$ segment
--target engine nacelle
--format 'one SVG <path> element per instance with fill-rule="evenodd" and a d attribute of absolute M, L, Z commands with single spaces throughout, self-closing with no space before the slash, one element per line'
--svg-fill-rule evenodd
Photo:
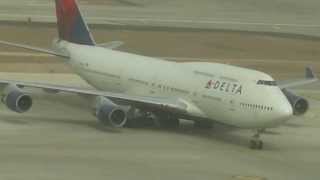
<path fill-rule="evenodd" d="M 103 97 L 99 97 L 97 98 L 96 109 L 96 116 L 100 122 L 101 122 L 105 125 L 110 126 L 117 128 L 121 128 L 122 127 L 126 124 L 127 120 L 127 113 L 125 110 L 108 99 Z"/>
<path fill-rule="evenodd" d="M 33 102 L 31 96 L 28 95 L 22 92 L 21 91 L 18 87 L 14 86 L 9 86 L 5 89 L 4 94 L 4 95 L 2 99 L 2 102 L 11 110 L 18 113 L 22 113 L 26 112 L 31 109 Z"/>
<path fill-rule="evenodd" d="M 309 107 L 309 102 L 305 99 L 302 97 L 298 96 L 292 92 L 286 89 L 284 89 L 282 90 L 285 95 L 292 106 L 293 110 L 293 114 L 296 115 L 302 115 L 306 113 L 308 111 Z"/>

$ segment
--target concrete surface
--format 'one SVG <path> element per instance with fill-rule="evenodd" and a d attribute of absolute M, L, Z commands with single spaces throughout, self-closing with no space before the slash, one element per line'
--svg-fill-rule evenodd
<path fill-rule="evenodd" d="M 189 27 L 198 28 L 244 30 L 255 31 L 291 33 L 318 36 L 320 35 L 319 12 L 320 1 L 316 0 L 271 0 L 267 1 L 261 0 L 260 1 L 254 0 L 202 0 L 198 1 L 188 0 L 163 0 L 159 1 L 149 0 L 113 0 L 105 1 L 101 0 L 87 1 L 81 0 L 81 7 L 87 20 L 93 24 L 107 24 L 149 26 L 158 26 Z M 31 17 L 31 21 L 40 22 L 55 22 L 55 17 L 54 2 L 51 0 L 10 0 L 10 1 L 0 1 L 0 20 L 23 21 L 27 21 Z"/>
<path fill-rule="evenodd" d="M 224 63 L 261 70 L 270 74 L 277 79 L 302 78 L 305 66 L 312 66 L 316 72 L 320 72 L 320 40 L 316 39 L 282 35 L 282 36 L 268 34 L 222 31 L 194 31 L 186 29 L 174 30 L 169 28 L 161 29 L 114 29 L 113 28 L 92 28 L 94 37 L 98 43 L 103 43 L 111 41 L 120 40 L 126 43 L 118 50 L 143 55 L 163 58 L 176 61 L 200 61 Z M 52 72 L 63 73 L 72 72 L 68 66 L 64 65 L 61 59 L 41 54 L 14 48 L 0 46 L 0 71 L 5 72 Z M 50 48 L 52 39 L 56 37 L 57 32 L 56 27 L 17 25 L 0 25 L 0 39 L 15 42 L 20 42 L 39 47 Z"/>
<path fill-rule="evenodd" d="M 320 177 L 319 167 L 320 163 L 320 124 L 319 119 L 320 99 L 319 84 L 314 86 L 301 88 L 294 91 L 310 99 L 311 105 L 310 112 L 304 116 L 295 118 L 281 127 L 268 130 L 263 137 L 265 148 L 262 152 L 248 149 L 248 141 L 252 134 L 251 131 L 218 126 L 211 131 L 194 130 L 187 122 L 178 130 L 170 131 L 155 129 L 128 129 L 114 130 L 102 128 L 88 110 L 86 101 L 80 97 L 68 94 L 48 95 L 40 91 L 31 91 L 36 101 L 31 112 L 21 115 L 8 111 L 4 105 L 0 105 L 0 179 L 8 180 L 33 179 L 49 180 L 66 179 L 71 180 L 98 179 L 143 179 L 176 179 L 263 180 L 314 180 Z M 228 63 L 265 71 L 278 79 L 297 78 L 301 77 L 305 65 L 313 65 L 317 73 L 320 68 L 320 42 L 311 38 L 305 39 L 284 35 L 280 36 L 224 31 L 199 31 L 163 29 L 145 29 L 135 30 L 118 27 L 114 29 L 94 29 L 94 34 L 98 41 L 122 40 L 127 43 L 120 50 L 153 56 L 165 56 L 177 61 L 204 61 Z M 319 1 L 315 0 L 300 1 L 292 0 L 255 1 L 251 0 L 202 0 L 197 2 L 190 0 L 163 0 L 159 1 L 143 0 L 90 0 L 80 2 L 89 22 L 96 23 L 148 26 L 173 26 L 184 27 L 296 33 L 319 36 Z M 84 87 L 89 86 L 56 58 L 10 48 L 0 47 L 0 70 L 12 72 L 28 72 L 28 74 L 20 73 L 0 73 L 0 79 L 11 79 L 31 81 L 47 82 Z M 0 2 L 0 20 L 27 21 L 29 16 L 33 21 L 54 22 L 53 0 L 11 0 Z M 17 42 L 22 42 L 42 47 L 50 47 L 51 39 L 56 36 L 56 28 L 26 26 L 0 25 L 0 39 Z M 49 72 L 56 72 L 65 74 L 46 74 Z"/>
<path fill-rule="evenodd" d="M 56 95 L 47 95 L 40 91 L 32 91 L 35 98 L 35 105 L 31 112 L 21 115 L 10 112 L 2 105 L 0 115 L 0 179 L 6 180 L 35 179 L 47 180 L 54 179 L 82 180 L 87 179 L 119 179 L 123 180 L 144 179 L 208 179 L 231 180 L 235 179 L 248 180 L 266 179 L 271 180 L 313 180 L 319 178 L 320 124 L 319 117 L 320 101 L 312 100 L 312 109 L 303 117 L 295 118 L 282 127 L 268 130 L 262 137 L 265 143 L 265 149 L 261 151 L 250 150 L 246 145 L 253 132 L 246 130 L 232 129 L 217 126 L 216 129 L 203 131 L 194 129 L 185 123 L 180 129 L 171 131 L 155 129 L 128 129 L 114 130 L 101 128 L 94 117 L 85 109 L 85 101 L 77 95 L 64 94 Z M 85 83 L 76 76 L 63 74 L 19 74 L 1 73 L 1 77 L 6 78 L 25 80 L 51 81 L 53 83 L 58 83 L 85 86 Z M 315 96 L 320 97 L 319 90 Z M 303 93 L 309 92 L 302 89 Z"/>

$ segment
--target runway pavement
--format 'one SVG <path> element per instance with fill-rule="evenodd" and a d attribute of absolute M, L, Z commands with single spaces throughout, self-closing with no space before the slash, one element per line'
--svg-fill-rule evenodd
<path fill-rule="evenodd" d="M 223 63 L 256 69 L 271 74 L 275 79 L 302 78 L 305 66 L 312 66 L 318 73 L 320 69 L 320 41 L 317 39 L 284 35 L 279 35 L 260 33 L 251 33 L 227 31 L 222 31 L 192 30 L 184 29 L 174 30 L 169 28 L 151 29 L 146 28 L 140 29 L 115 29 L 108 27 L 96 27 L 91 29 L 94 36 L 98 43 L 103 43 L 116 40 L 123 41 L 125 44 L 118 49 L 121 51 L 182 62 L 189 61 L 201 61 Z M 0 71 L 7 72 L 54 72 L 61 73 L 72 72 L 68 66 L 64 65 L 61 59 L 28 51 L 0 46 Z M 1 25 L 0 31 L 1 39 L 8 41 L 26 44 L 43 48 L 50 48 L 52 40 L 57 36 L 57 31 L 55 27 L 20 25 Z"/>
<path fill-rule="evenodd" d="M 318 166 L 320 161 L 319 152 L 320 124 L 319 117 L 320 101 L 311 100 L 312 108 L 309 113 L 302 117 L 295 118 L 282 127 L 268 130 L 262 137 L 265 143 L 265 149 L 261 151 L 250 150 L 246 145 L 253 132 L 246 130 L 231 129 L 218 126 L 212 130 L 195 130 L 188 124 L 184 124 L 180 129 L 169 131 L 158 129 L 128 129 L 114 130 L 102 128 L 85 107 L 85 100 L 78 96 L 69 94 L 47 95 L 40 91 L 32 91 L 36 102 L 31 112 L 20 115 L 10 112 L 2 105 L 0 115 L 0 179 L 8 180 L 29 179 L 40 179 L 44 180 L 55 179 L 83 180 L 88 179 L 119 179 L 123 180 L 146 179 L 207 179 L 232 180 L 236 179 L 245 180 L 286 180 L 317 179 L 319 175 Z M 85 83 L 75 75 L 67 74 L 20 74 L 0 73 L 1 77 L 6 78 L 25 80 L 51 81 L 52 83 L 76 85 L 86 87 Z M 320 97 L 319 90 L 316 96 Z"/>
<path fill-rule="evenodd" d="M 32 111 L 21 115 L 10 112 L 4 105 L 0 105 L 0 180 L 38 179 L 44 180 L 59 179 L 77 180 L 94 179 L 119 179 L 123 180 L 166 179 L 273 180 L 313 180 L 319 178 L 320 124 L 319 118 L 320 102 L 319 84 L 314 86 L 295 89 L 296 92 L 310 99 L 311 109 L 305 116 L 294 118 L 282 127 L 268 130 L 262 137 L 265 143 L 265 148 L 262 152 L 248 149 L 248 140 L 253 135 L 251 131 L 217 126 L 212 130 L 195 130 L 187 122 L 179 129 L 170 131 L 158 129 L 128 129 L 114 130 L 101 127 L 90 113 L 85 100 L 78 96 L 69 94 L 49 95 L 41 91 L 30 91 L 35 100 Z M 202 0 L 196 2 L 192 0 L 163 0 L 159 1 L 143 0 L 79 0 L 87 20 L 93 24 L 116 24 L 116 29 L 94 28 L 93 32 L 98 42 L 107 42 L 113 40 L 123 40 L 126 44 L 119 50 L 178 61 L 204 61 L 226 63 L 261 70 L 271 74 L 277 79 L 302 78 L 304 66 L 311 65 L 319 72 L 320 44 L 317 39 L 297 37 L 285 34 L 278 36 L 267 34 L 221 31 L 213 29 L 221 29 L 277 32 L 319 36 L 319 1 L 313 0 L 302 1 L 294 0 L 253 1 L 249 0 L 238 1 Z M 46 82 L 90 88 L 84 81 L 72 73 L 71 69 L 56 58 L 40 54 L 10 48 L 0 47 L 0 70 L 13 73 L 0 73 L 0 79 L 9 79 Z M 55 22 L 53 0 L 11 0 L 0 2 L 0 21 L 27 21 L 30 16 L 32 21 L 45 22 Z M 56 29 L 51 27 L 27 25 L 25 26 L 5 23 L 0 26 L 0 39 L 16 42 L 21 42 L 41 47 L 50 47 L 50 42 L 56 35 Z M 199 31 L 180 29 L 173 30 L 169 28 L 150 28 L 146 26 L 180 27 L 199 28 Z M 141 29 L 131 29 L 121 25 L 135 25 L 145 27 Z"/>
<path fill-rule="evenodd" d="M 227 29 L 251 31 L 274 32 L 301 34 L 316 36 L 320 35 L 319 11 L 320 1 L 308 0 L 303 1 L 297 0 L 283 0 L 261 1 L 241 0 L 243 1 L 233 0 L 229 1 L 211 0 L 202 0 L 197 2 L 190 0 L 176 0 L 172 1 L 166 0 L 159 1 L 145 0 L 116 0 L 104 1 L 100 0 L 90 1 L 81 0 L 81 7 L 87 20 L 92 24 L 105 24 L 126 25 L 149 26 L 184 27 L 218 29 Z M 55 22 L 55 17 L 54 2 L 50 0 L 35 0 L 31 1 L 25 0 L 13 0 L 9 1 L 0 1 L 0 20 L 18 21 L 51 22 Z"/>

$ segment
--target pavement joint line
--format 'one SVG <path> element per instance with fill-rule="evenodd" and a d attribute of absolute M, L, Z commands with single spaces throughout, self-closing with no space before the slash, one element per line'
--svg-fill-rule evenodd
<path fill-rule="evenodd" d="M 86 17 L 88 18 L 90 24 L 90 20 L 92 21 L 96 20 L 109 21 L 127 21 L 135 22 L 163 23 L 170 23 L 201 24 L 215 24 L 236 25 L 250 25 L 261 26 L 282 27 L 291 27 L 312 28 L 316 28 L 320 27 L 320 24 L 302 24 L 280 23 L 272 23 L 256 22 L 234 21 L 211 20 L 191 19 L 179 19 L 165 18 L 159 19 L 151 18 L 145 17 L 147 18 L 143 18 L 121 17 Z M 26 19 L 26 17 L 36 18 L 43 19 L 47 19 L 48 23 L 51 20 L 55 20 L 55 16 L 45 15 L 37 15 L 29 14 L 17 15 L 5 13 L 0 13 L 0 18 L 2 19 L 15 18 L 19 18 Z M 1 18 L 1 16 L 5 17 L 7 18 Z"/>

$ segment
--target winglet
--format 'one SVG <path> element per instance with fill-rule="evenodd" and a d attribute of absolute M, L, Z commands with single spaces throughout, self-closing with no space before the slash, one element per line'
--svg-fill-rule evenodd
<path fill-rule="evenodd" d="M 317 78 L 314 72 L 311 67 L 306 67 L 305 73 L 306 79 L 317 79 Z"/>

